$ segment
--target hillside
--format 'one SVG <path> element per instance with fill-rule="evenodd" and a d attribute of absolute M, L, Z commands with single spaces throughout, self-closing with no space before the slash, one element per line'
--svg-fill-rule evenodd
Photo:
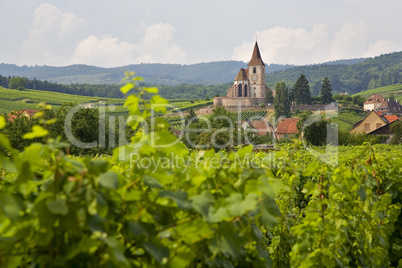
<path fill-rule="evenodd" d="M 277 81 L 285 81 L 288 85 L 292 86 L 302 72 L 309 80 L 313 95 L 318 95 L 321 81 L 326 76 L 330 78 L 334 93 L 345 92 L 352 94 L 369 89 L 396 84 L 402 81 L 402 52 L 395 52 L 368 59 L 351 65 L 329 64 L 299 66 L 276 72 L 267 75 L 267 82 L 270 87 L 274 87 Z"/>
<path fill-rule="evenodd" d="M 105 68 L 83 65 L 75 65 L 64 67 L 36 66 L 32 67 L 7 64 L 0 64 L 0 76 L 20 76 L 30 78 L 32 83 L 37 80 L 56 82 L 72 87 L 68 89 L 56 90 L 51 88 L 43 90 L 64 92 L 71 91 L 74 95 L 78 90 L 81 95 L 122 98 L 116 85 L 120 83 L 125 70 L 135 71 L 137 75 L 143 77 L 147 85 L 158 85 L 161 95 L 167 98 L 201 98 L 212 97 L 217 94 L 225 95 L 226 90 L 230 85 L 239 69 L 246 66 L 246 63 L 238 61 L 222 61 L 220 62 L 202 63 L 189 65 L 171 64 L 141 64 L 112 68 Z M 347 92 L 353 94 L 370 89 L 396 84 L 402 81 L 402 51 L 367 59 L 357 59 L 334 61 L 321 64 L 298 66 L 270 64 L 266 68 L 266 80 L 269 86 L 274 89 L 276 82 L 285 81 L 291 88 L 302 72 L 309 81 L 313 96 L 318 96 L 320 89 L 321 81 L 326 76 L 330 78 L 334 94 L 341 92 Z M 35 85 L 27 85 L 29 89 Z M 76 83 L 80 84 L 78 89 Z"/>
<path fill-rule="evenodd" d="M 402 101 L 402 84 L 398 83 L 400 84 L 391 85 L 368 90 L 360 92 L 353 96 L 358 95 L 366 97 L 368 97 L 374 94 L 379 94 L 383 96 L 384 98 L 395 97 L 398 101 Z"/>
<path fill-rule="evenodd" d="M 7 114 L 11 111 L 26 109 L 38 109 L 38 104 L 44 102 L 57 108 L 66 103 L 71 102 L 79 104 L 86 103 L 91 103 L 96 105 L 100 102 L 106 105 L 113 105 L 113 108 L 109 109 L 109 106 L 106 107 L 106 113 L 121 114 L 119 113 L 127 114 L 128 112 L 127 108 L 123 106 L 125 99 L 91 97 L 53 92 L 37 90 L 28 90 L 20 91 L 12 89 L 8 89 L 0 86 L 0 115 Z M 212 100 L 188 100 L 176 99 L 168 101 L 182 112 L 184 112 L 190 109 L 198 109 L 212 104 Z"/>
<path fill-rule="evenodd" d="M 21 91 L 0 87 L 0 114 L 7 113 L 14 110 L 27 109 L 37 109 L 39 103 L 45 102 L 54 106 L 60 106 L 65 103 L 69 102 L 80 103 L 97 103 L 100 101 L 105 102 L 105 104 L 111 104 L 122 107 L 124 100 L 119 99 L 107 98 L 92 97 L 73 95 L 61 93 L 26 89 L 28 90 Z"/>
<path fill-rule="evenodd" d="M 201 63 L 188 65 L 172 64 L 136 64 L 113 68 L 106 68 L 84 65 L 74 65 L 63 67 L 39 66 L 19 66 L 11 64 L 0 64 L 0 75 L 5 76 L 19 76 L 31 79 L 45 80 L 65 84 L 77 83 L 86 84 L 119 84 L 124 75 L 123 70 L 135 71 L 138 75 L 143 77 L 147 83 L 168 85 L 172 86 L 182 84 L 192 84 L 213 85 L 231 82 L 240 68 L 244 68 L 247 64 L 240 61 L 220 61 L 218 62 Z M 294 65 L 268 64 L 265 70 L 268 74 L 294 67 Z M 334 65 L 352 65 L 365 59 L 350 59 L 330 62 L 323 64 Z"/>
<path fill-rule="evenodd" d="M 119 84 L 124 76 L 124 71 L 135 71 L 137 75 L 143 77 L 147 83 L 154 84 L 172 85 L 187 84 L 195 84 L 212 85 L 225 83 L 232 81 L 239 69 L 246 66 L 245 62 L 237 61 L 223 61 L 219 62 L 202 63 L 189 65 L 171 64 L 138 64 L 112 68 L 106 68 L 84 65 L 73 65 L 64 67 L 36 66 L 31 67 L 25 66 L 20 67 L 12 64 L 0 64 L 0 75 L 5 76 L 19 76 L 31 79 L 45 80 L 65 84 L 77 83 L 88 84 Z M 274 64 L 267 66 L 267 72 L 272 72 L 292 67 L 291 65 L 279 65 Z"/>

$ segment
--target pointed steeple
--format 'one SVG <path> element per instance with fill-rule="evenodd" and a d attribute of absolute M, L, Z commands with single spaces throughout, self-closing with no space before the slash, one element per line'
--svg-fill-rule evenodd
<path fill-rule="evenodd" d="M 249 61 L 248 66 L 253 65 L 251 66 L 260 65 L 265 65 L 261 57 L 261 56 L 257 41 L 256 41 L 253 52 L 250 62 Z"/>

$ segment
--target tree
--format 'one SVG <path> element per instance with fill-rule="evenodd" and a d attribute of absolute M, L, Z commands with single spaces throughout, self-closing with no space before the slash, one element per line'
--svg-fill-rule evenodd
<path fill-rule="evenodd" d="M 321 85 L 321 90 L 320 94 L 321 99 L 321 103 L 326 104 L 331 102 L 332 100 L 332 88 L 331 83 L 328 77 L 325 77 Z"/>
<path fill-rule="evenodd" d="M 26 78 L 18 77 L 14 77 L 9 80 L 9 88 L 12 89 L 25 88 L 27 83 L 27 79 Z"/>
<path fill-rule="evenodd" d="M 185 122 L 186 126 L 189 122 L 192 123 L 192 122 L 196 123 L 198 122 L 198 118 L 196 113 L 194 111 L 192 107 L 189 112 L 185 118 Z"/>
<path fill-rule="evenodd" d="M 402 121 L 396 121 L 398 122 L 394 122 L 390 127 L 391 130 L 393 135 L 391 139 L 391 144 L 398 144 L 402 143 Z"/>
<path fill-rule="evenodd" d="M 268 89 L 266 93 L 266 103 L 268 103 L 272 104 L 274 102 L 273 93 L 271 89 Z"/>
<path fill-rule="evenodd" d="M 313 115 L 313 112 L 308 110 L 306 110 L 304 111 L 299 114 L 298 113 L 298 117 L 300 117 L 300 119 L 297 123 L 297 127 L 299 131 L 299 133 L 302 133 L 304 124 L 307 119 Z"/>
<path fill-rule="evenodd" d="M 278 118 L 282 116 L 286 117 L 290 117 L 291 113 L 290 103 L 289 96 L 289 92 L 288 88 L 285 83 L 286 82 L 278 82 L 276 85 L 275 89 L 276 91 L 276 95 L 274 101 L 275 116 Z"/>
<path fill-rule="evenodd" d="M 307 79 L 304 74 L 301 74 L 299 78 L 297 80 L 292 89 L 292 97 L 296 104 L 311 104 L 311 94 L 309 84 Z"/>
<path fill-rule="evenodd" d="M 304 124 L 300 126 L 303 130 L 303 137 L 309 144 L 317 146 L 322 146 L 328 143 L 332 143 L 334 136 L 332 135 L 339 135 L 334 125 L 330 124 L 329 120 L 328 120 L 321 115 L 311 115 L 302 123 Z"/>

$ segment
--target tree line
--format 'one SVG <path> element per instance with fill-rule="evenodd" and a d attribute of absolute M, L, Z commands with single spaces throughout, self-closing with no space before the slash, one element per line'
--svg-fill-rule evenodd
<path fill-rule="evenodd" d="M 276 118 L 283 117 L 291 117 L 291 105 L 311 105 L 313 100 L 311 94 L 309 83 L 305 75 L 301 74 L 291 89 L 287 86 L 285 82 L 278 82 L 275 87 L 275 98 L 273 97 L 273 93 L 270 89 L 267 93 L 267 102 L 274 104 Z M 332 94 L 332 87 L 330 79 L 326 76 L 321 83 L 320 94 L 318 100 L 320 104 L 327 104 L 333 101 Z"/>
<path fill-rule="evenodd" d="M 299 66 L 276 72 L 267 75 L 267 81 L 269 86 L 274 87 L 277 82 L 282 81 L 289 83 L 294 83 L 297 79 L 300 73 L 304 73 L 312 86 L 312 96 L 318 96 L 320 92 L 320 88 L 322 81 L 322 77 L 327 77 L 331 80 L 333 92 L 347 92 L 353 94 L 369 89 L 386 86 L 402 82 L 402 52 L 396 52 L 365 60 L 356 64 L 351 65 L 335 64 L 326 64 Z"/>

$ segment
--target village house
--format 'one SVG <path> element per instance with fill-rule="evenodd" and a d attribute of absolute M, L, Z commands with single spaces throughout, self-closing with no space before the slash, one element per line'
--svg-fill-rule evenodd
<path fill-rule="evenodd" d="M 33 118 L 34 114 L 38 112 L 38 110 L 30 109 L 22 109 L 24 110 L 17 111 L 13 111 L 8 114 L 8 120 L 12 122 L 19 116 L 23 116 L 29 118 Z"/>
<path fill-rule="evenodd" d="M 362 133 L 371 134 L 390 134 L 389 125 L 396 121 L 400 119 L 395 115 L 384 115 L 379 111 L 372 110 L 372 111 L 368 113 L 365 117 L 354 125 L 350 133 L 357 133 L 364 134 Z"/>
<path fill-rule="evenodd" d="M 278 140 L 284 139 L 291 138 L 295 137 L 299 132 L 298 128 L 297 127 L 297 122 L 301 119 L 297 118 L 285 118 L 279 120 L 278 125 L 276 129 L 276 135 Z"/>
<path fill-rule="evenodd" d="M 262 119 L 260 120 L 247 120 L 239 122 L 236 122 L 239 124 L 240 122 L 241 127 L 245 130 L 252 131 L 258 133 L 258 135 L 270 135 L 274 137 L 275 137 L 275 133 L 274 128 L 267 120 Z"/>
<path fill-rule="evenodd" d="M 383 113 L 398 114 L 402 114 L 402 105 L 396 100 L 388 99 L 384 99 L 381 95 L 377 94 L 373 94 L 365 103 L 364 101 L 364 111 L 372 111 L 370 110 L 380 111 Z"/>

